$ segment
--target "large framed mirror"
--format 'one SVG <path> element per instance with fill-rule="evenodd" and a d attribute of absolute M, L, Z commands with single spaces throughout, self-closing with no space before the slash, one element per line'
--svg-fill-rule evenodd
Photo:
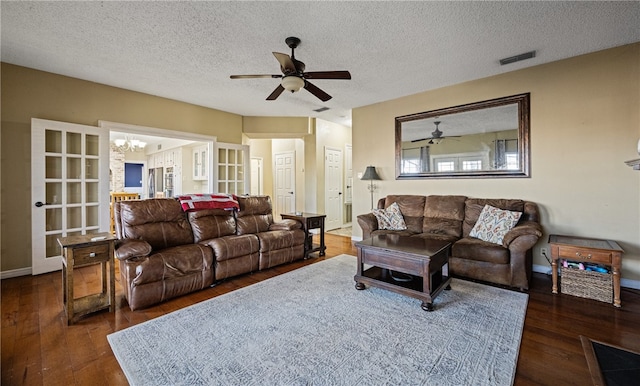
<path fill-rule="evenodd" d="M 503 177 L 529 177 L 529 138 L 530 134 L 529 93 L 408 115 L 395 118 L 396 179 L 437 178 L 480 178 Z"/>

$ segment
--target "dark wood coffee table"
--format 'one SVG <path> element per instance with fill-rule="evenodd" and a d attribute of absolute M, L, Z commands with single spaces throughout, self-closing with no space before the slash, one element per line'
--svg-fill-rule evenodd
<path fill-rule="evenodd" d="M 450 241 L 432 240 L 415 237 L 392 235 L 379 235 L 356 243 L 357 253 L 357 273 L 354 277 L 356 290 L 364 290 L 366 285 L 378 287 L 422 300 L 421 307 L 426 311 L 433 311 L 433 299 L 444 289 L 450 289 L 451 279 L 448 275 L 448 262 L 451 245 Z M 364 264 L 373 266 L 368 269 L 364 270 Z"/>

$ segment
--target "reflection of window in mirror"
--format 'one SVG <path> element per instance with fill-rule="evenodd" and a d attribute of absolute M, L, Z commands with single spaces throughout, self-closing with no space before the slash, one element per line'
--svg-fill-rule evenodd
<path fill-rule="evenodd" d="M 462 170 L 468 171 L 475 170 L 482 170 L 482 162 L 479 160 L 466 160 L 468 161 L 463 161 L 463 165 Z"/>
<path fill-rule="evenodd" d="M 498 139 L 495 141 L 494 162 L 493 169 L 500 170 L 519 170 L 518 157 L 518 139 Z"/>
<path fill-rule="evenodd" d="M 432 158 L 435 171 L 442 172 L 476 171 L 486 169 L 489 162 L 489 152 L 472 152 L 470 153 L 449 154 L 441 155 L 434 155 Z"/>
<path fill-rule="evenodd" d="M 455 171 L 455 162 L 453 161 L 437 161 L 437 171 L 442 172 L 450 172 Z"/>
<path fill-rule="evenodd" d="M 402 173 L 418 173 L 427 172 L 430 170 L 429 165 L 429 146 L 423 146 L 421 147 L 408 148 L 402 150 Z"/>

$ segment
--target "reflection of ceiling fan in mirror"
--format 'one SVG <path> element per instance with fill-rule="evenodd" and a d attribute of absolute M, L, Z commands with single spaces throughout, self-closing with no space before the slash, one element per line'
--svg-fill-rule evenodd
<path fill-rule="evenodd" d="M 281 84 L 265 99 L 270 100 L 276 100 L 284 90 L 292 92 L 298 92 L 302 87 L 324 102 L 332 98 L 330 95 L 308 81 L 307 79 L 342 79 L 347 80 L 352 78 L 348 71 L 335 71 L 305 72 L 305 64 L 295 58 L 294 51 L 301 41 L 296 37 L 289 37 L 284 41 L 291 49 L 291 55 L 275 52 L 273 54 L 280 64 L 282 75 L 278 74 L 274 75 L 230 75 L 231 79 L 262 78 L 282 78 Z"/>
<path fill-rule="evenodd" d="M 440 121 L 435 121 L 434 123 L 436 127 L 434 131 L 431 134 L 433 135 L 430 137 L 413 140 L 410 142 L 418 142 L 428 140 L 428 144 L 438 144 L 442 140 L 445 138 L 449 138 L 458 137 L 460 136 L 443 136 L 444 133 L 440 130 L 438 126 L 442 122 Z"/>

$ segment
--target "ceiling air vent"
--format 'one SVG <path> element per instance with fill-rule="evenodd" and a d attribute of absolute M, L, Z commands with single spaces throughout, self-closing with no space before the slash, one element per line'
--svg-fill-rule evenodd
<path fill-rule="evenodd" d="M 524 60 L 533 58 L 535 57 L 536 51 L 532 51 L 525 53 L 506 58 L 500 59 L 499 61 L 501 65 L 511 64 L 512 63 Z"/>
<path fill-rule="evenodd" d="M 331 108 L 326 107 L 322 107 L 314 110 L 312 110 L 319 113 L 325 111 L 329 110 Z"/>

